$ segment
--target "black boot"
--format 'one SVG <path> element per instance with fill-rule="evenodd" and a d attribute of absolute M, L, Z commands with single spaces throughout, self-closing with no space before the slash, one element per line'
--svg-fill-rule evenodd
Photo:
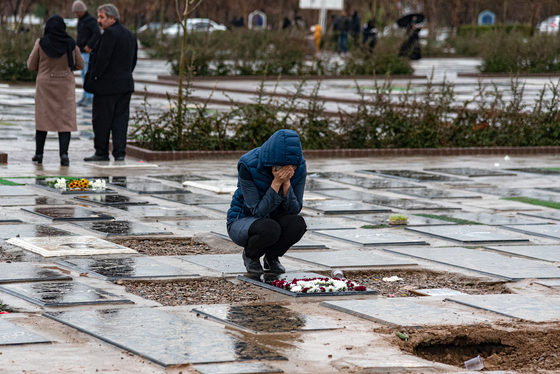
<path fill-rule="evenodd" d="M 40 155 L 37 154 L 33 156 L 32 160 L 33 162 L 37 162 L 37 164 L 42 164 L 43 159 L 43 155 L 42 154 Z"/>
<path fill-rule="evenodd" d="M 265 271 L 278 274 L 285 273 L 286 271 L 285 267 L 281 264 L 278 257 L 272 256 L 265 254 L 263 262 Z"/>
<path fill-rule="evenodd" d="M 60 156 L 60 160 L 61 166 L 69 166 L 69 158 L 67 154 L 65 154 Z"/>
<path fill-rule="evenodd" d="M 243 257 L 244 264 L 248 273 L 254 273 L 261 274 L 264 272 L 260 262 L 259 258 L 251 258 L 247 257 L 244 250 L 242 254 L 242 259 Z"/>
<path fill-rule="evenodd" d="M 42 131 L 36 130 L 36 134 L 35 138 L 36 142 L 36 149 L 35 156 L 33 156 L 32 160 L 33 162 L 37 162 L 38 164 L 42 164 L 43 159 L 44 147 L 47 135 L 47 131 Z"/>

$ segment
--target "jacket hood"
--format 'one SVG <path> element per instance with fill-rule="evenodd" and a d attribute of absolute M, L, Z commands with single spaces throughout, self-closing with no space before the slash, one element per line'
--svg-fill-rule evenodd
<path fill-rule="evenodd" d="M 258 168 L 276 166 L 292 165 L 299 166 L 304 164 L 305 160 L 303 156 L 302 148 L 300 139 L 296 131 L 283 129 L 276 132 L 259 148 L 259 161 Z"/>

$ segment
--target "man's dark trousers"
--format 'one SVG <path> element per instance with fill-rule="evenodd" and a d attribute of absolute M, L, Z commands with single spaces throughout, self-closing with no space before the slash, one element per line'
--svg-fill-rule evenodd
<path fill-rule="evenodd" d="M 95 153 L 97 156 L 108 157 L 109 153 L 108 147 L 110 135 L 112 132 L 113 146 L 113 153 L 114 158 L 125 157 L 130 104 L 132 92 L 107 95 L 94 95 L 92 109 L 93 115 L 92 119 L 93 129 L 95 135 L 94 142 Z"/>

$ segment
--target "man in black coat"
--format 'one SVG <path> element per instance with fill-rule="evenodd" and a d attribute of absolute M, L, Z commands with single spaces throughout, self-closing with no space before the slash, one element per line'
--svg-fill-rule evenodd
<path fill-rule="evenodd" d="M 81 52 L 82 58 L 84 59 L 85 65 L 81 72 L 82 82 L 84 82 L 86 73 L 88 68 L 90 53 L 100 37 L 101 33 L 95 17 L 87 12 L 87 8 L 84 2 L 80 0 L 75 0 L 72 6 L 72 10 L 78 19 L 77 30 L 77 44 Z M 92 104 L 93 94 L 84 90 L 82 99 L 76 104 L 79 106 L 88 106 Z"/>
<path fill-rule="evenodd" d="M 137 63 L 137 40 L 133 33 L 119 23 L 119 12 L 113 4 L 103 4 L 98 9 L 98 23 L 104 31 L 97 44 L 91 54 L 89 70 L 86 77 L 85 88 L 94 94 L 92 113 L 95 155 L 85 158 L 84 161 L 109 161 L 109 137 L 112 132 L 113 148 L 113 155 L 116 161 L 124 161 L 128 126 L 131 96 L 134 90 L 134 83 L 132 73 Z"/>

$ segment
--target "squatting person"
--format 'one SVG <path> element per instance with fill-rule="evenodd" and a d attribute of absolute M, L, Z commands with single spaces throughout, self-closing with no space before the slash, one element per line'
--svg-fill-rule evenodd
<path fill-rule="evenodd" d="M 307 173 L 305 160 L 303 156 L 300 138 L 296 132 L 291 130 L 280 130 L 275 133 L 260 147 L 254 149 L 242 156 L 238 163 L 238 184 L 227 215 L 227 225 L 228 233 L 232 241 L 244 248 L 242 255 L 246 269 L 251 273 L 261 273 L 268 271 L 275 273 L 284 273 L 285 269 L 278 259 L 285 254 L 289 248 L 300 240 L 306 231 L 305 220 L 297 214 L 302 210 L 304 189 Z M 259 261 L 263 255 L 264 270 Z"/>

